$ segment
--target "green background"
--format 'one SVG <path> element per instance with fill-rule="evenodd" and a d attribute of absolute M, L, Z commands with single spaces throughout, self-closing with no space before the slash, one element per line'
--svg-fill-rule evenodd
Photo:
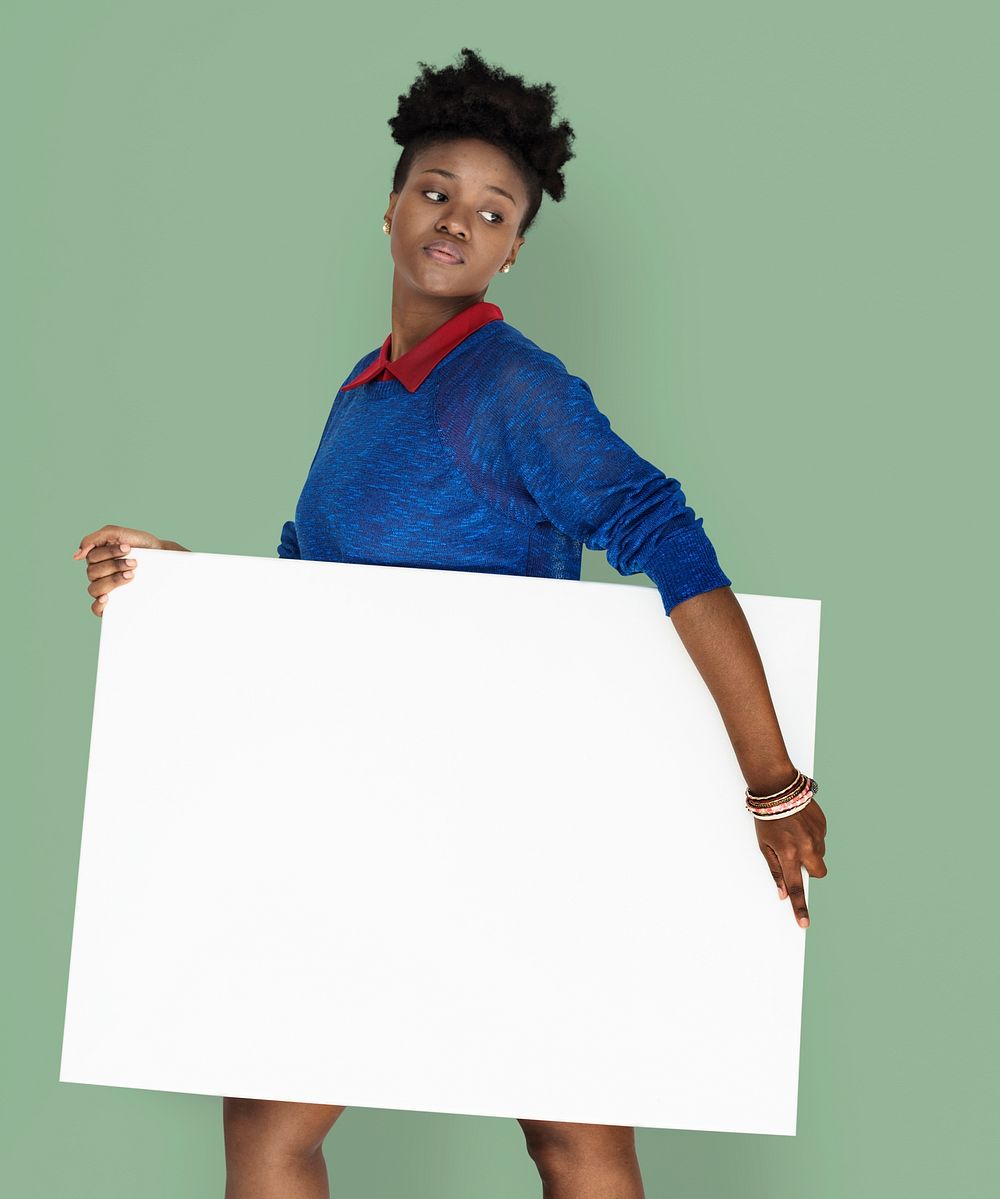
<path fill-rule="evenodd" d="M 334 394 L 353 364 L 388 333 L 391 262 L 381 223 L 397 152 L 386 123 L 424 60 L 442 67 L 466 44 L 532 82 L 551 81 L 577 136 L 563 203 L 546 201 L 513 270 L 489 287 L 507 319 L 585 378 L 618 432 L 684 486 L 738 592 L 821 598 L 823 607 L 816 771 L 829 821 L 827 879 L 811 881 L 797 1137 L 638 1130 L 647 1195 L 797 1197 L 979 1195 L 996 1168 L 987 1155 L 995 1124 L 995 809 L 991 762 L 995 544 L 991 516 L 997 326 L 996 7 L 982 3 L 621 3 L 584 14 L 577 4 L 428 5 L 89 0 L 86 4 L 5 1 L 0 22 L 3 147 L 3 509 L 6 527 L 3 852 L 3 1190 L 18 1197 L 222 1196 L 224 1168 L 219 1098 L 58 1083 L 99 626 L 73 548 L 106 521 L 138 526 L 202 551 L 271 556 L 294 506 Z M 515 1120 L 349 1108 L 325 1143 L 334 1195 L 497 1199 L 541 1193 Z M 622 581 L 600 554 L 586 553 L 583 577 L 650 587 L 644 575 Z M 148 728 L 149 767 L 175 747 Z M 692 847 L 712 884 L 711 838 Z"/>

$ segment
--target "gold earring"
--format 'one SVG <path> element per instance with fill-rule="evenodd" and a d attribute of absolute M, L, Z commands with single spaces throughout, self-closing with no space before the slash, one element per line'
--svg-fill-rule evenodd
<path fill-rule="evenodd" d="M 506 263 L 499 269 L 503 273 L 507 273 L 511 267 L 511 263 Z"/>
<path fill-rule="evenodd" d="M 390 222 L 388 219 L 384 219 L 383 224 L 383 232 L 386 234 L 390 234 L 391 228 Z"/>

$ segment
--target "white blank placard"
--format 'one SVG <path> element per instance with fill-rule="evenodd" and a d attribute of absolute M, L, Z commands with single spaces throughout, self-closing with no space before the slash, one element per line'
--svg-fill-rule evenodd
<path fill-rule="evenodd" d="M 744 782 L 717 709 L 652 587 L 436 570 L 137 549 L 134 581 L 114 591 L 103 614 L 60 1075 L 67 1082 L 397 1109 L 656 1127 L 795 1135 L 805 932 L 778 898 L 743 801 Z M 793 762 L 813 773 L 820 601 L 741 594 Z"/>

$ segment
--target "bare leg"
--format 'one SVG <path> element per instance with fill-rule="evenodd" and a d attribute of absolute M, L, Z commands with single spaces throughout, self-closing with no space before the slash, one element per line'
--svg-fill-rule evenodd
<path fill-rule="evenodd" d="M 326 1134 L 345 1109 L 341 1106 L 226 1097 L 222 1101 L 227 1175 L 224 1199 L 329 1199 L 328 1175 L 321 1147 Z"/>
<path fill-rule="evenodd" d="M 537 1166 L 543 1185 L 543 1199 L 646 1199 L 635 1147 L 634 1127 L 555 1122 L 520 1119 L 519 1123 L 525 1135 L 528 1153 Z"/>

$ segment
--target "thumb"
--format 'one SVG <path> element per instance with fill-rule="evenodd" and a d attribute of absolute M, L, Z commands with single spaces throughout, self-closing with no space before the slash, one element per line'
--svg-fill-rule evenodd
<path fill-rule="evenodd" d="M 100 529 L 86 535 L 81 540 L 78 548 L 73 554 L 74 560 L 84 556 L 96 546 L 104 545 L 125 544 L 130 547 L 151 548 L 163 548 L 160 539 L 150 532 L 125 526 L 105 525 Z"/>

